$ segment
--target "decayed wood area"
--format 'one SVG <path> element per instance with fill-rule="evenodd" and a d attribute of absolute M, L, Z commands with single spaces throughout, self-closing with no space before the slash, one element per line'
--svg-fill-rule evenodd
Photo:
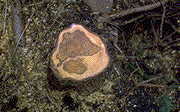
<path fill-rule="evenodd" d="M 180 95 L 180 37 L 180 1 L 178 0 L 126 0 L 120 0 L 104 1 L 108 4 L 103 4 L 99 10 L 97 7 L 102 0 L 53 0 L 39 0 L 29 1 L 17 0 L 13 1 L 1 0 L 0 5 L 0 78 L 0 111 L 78 111 L 82 112 L 87 111 L 96 111 L 100 112 L 107 111 L 111 112 L 118 111 L 163 111 L 177 111 L 180 109 L 179 105 Z M 75 87 L 65 87 L 61 92 L 51 85 L 52 83 L 56 85 L 62 82 L 55 82 L 53 78 L 47 76 L 52 73 L 50 62 L 50 57 L 55 46 L 55 44 L 60 32 L 74 23 L 83 25 L 90 31 L 99 35 L 105 44 L 111 60 L 108 68 L 103 72 L 104 78 L 99 84 L 104 85 L 94 91 L 84 95 L 79 92 L 84 83 L 82 82 L 78 89 Z M 49 77 L 53 80 L 48 80 Z"/>

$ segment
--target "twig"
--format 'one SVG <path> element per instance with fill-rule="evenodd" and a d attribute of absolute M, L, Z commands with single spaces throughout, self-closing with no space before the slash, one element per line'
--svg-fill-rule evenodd
<path fill-rule="evenodd" d="M 150 82 L 154 80 L 156 80 L 160 78 L 162 78 L 162 76 L 158 77 L 152 78 L 148 80 L 146 80 L 144 81 L 139 83 L 137 82 L 133 79 L 134 83 L 135 83 L 136 87 L 132 88 L 129 92 L 133 91 L 134 90 L 138 87 L 145 84 L 146 83 Z"/>
<path fill-rule="evenodd" d="M 152 87 L 160 87 L 164 88 L 168 85 L 162 85 L 150 84 L 140 84 L 139 86 Z"/>
<path fill-rule="evenodd" d="M 175 30 L 173 33 L 166 37 L 161 40 L 161 43 L 171 37 L 172 37 L 172 34 L 173 36 L 176 32 Z"/>
<path fill-rule="evenodd" d="M 177 41 L 180 41 L 180 37 L 179 39 L 177 39 L 173 41 L 163 44 L 163 46 L 165 46 L 169 44 L 173 43 Z"/>
<path fill-rule="evenodd" d="M 132 80 L 131 79 L 135 72 L 139 70 L 140 68 L 139 67 L 135 69 L 130 75 L 128 79 L 128 80 Z"/>
<path fill-rule="evenodd" d="M 123 52 L 114 42 L 114 46 L 123 54 Z"/>
<path fill-rule="evenodd" d="M 158 77 L 155 77 L 148 80 L 146 80 L 137 84 L 136 86 L 138 87 L 139 86 L 142 84 L 150 82 L 154 80 L 156 80 L 162 78 L 162 76 Z"/>
<path fill-rule="evenodd" d="M 6 24 L 7 17 L 6 19 L 7 15 L 7 1 L 6 4 L 4 16 L 4 23 L 3 34 L 5 34 Z"/>
<path fill-rule="evenodd" d="M 144 15 L 141 15 L 137 17 L 127 21 L 125 21 L 118 25 L 121 26 L 126 25 L 138 20 L 144 17 Z M 114 24 L 112 22 L 108 22 L 110 24 Z"/>
<path fill-rule="evenodd" d="M 131 94 L 128 93 L 130 93 L 137 88 L 142 85 L 143 87 L 145 85 L 149 87 L 163 87 L 163 88 L 167 86 L 164 86 L 160 85 L 162 86 L 155 85 L 157 86 L 153 85 L 148 86 L 148 84 L 144 84 L 151 81 L 156 80 L 160 78 L 162 78 L 162 76 L 159 77 L 151 78 L 151 79 L 143 81 L 143 82 L 138 83 L 133 79 L 134 82 L 136 86 L 127 92 L 126 92 L 124 96 L 127 97 Z"/>
<path fill-rule="evenodd" d="M 179 30 L 170 22 L 166 20 L 164 21 L 169 24 L 170 24 L 173 29 L 180 34 L 180 30 Z"/>
<path fill-rule="evenodd" d="M 154 34 L 154 36 L 157 40 L 158 38 L 158 36 L 156 35 L 158 35 L 155 30 L 154 26 L 154 22 L 152 24 L 152 21 L 156 21 L 153 19 L 155 18 L 152 18 L 151 23 L 152 30 Z"/>
<path fill-rule="evenodd" d="M 154 9 L 160 6 L 161 6 L 162 3 L 164 3 L 164 4 L 168 2 L 168 0 L 163 0 L 162 2 L 158 2 L 153 4 L 148 5 L 135 8 L 124 10 L 126 11 L 121 11 L 111 15 L 109 15 L 105 17 L 100 17 L 99 21 L 106 21 L 110 18 L 115 18 L 119 17 L 117 18 L 121 17 L 134 13 L 146 11 Z"/>
<path fill-rule="evenodd" d="M 114 65 L 114 68 L 118 75 L 120 76 L 120 73 Z"/>
<path fill-rule="evenodd" d="M 161 23 L 160 28 L 160 39 L 162 39 L 163 35 L 162 37 L 163 33 L 163 25 L 166 11 L 166 6 L 165 8 L 164 2 L 161 2 L 163 7 L 163 11 Z"/>

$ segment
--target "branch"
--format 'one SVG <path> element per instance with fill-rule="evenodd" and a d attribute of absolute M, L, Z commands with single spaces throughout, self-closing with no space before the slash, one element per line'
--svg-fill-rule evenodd
<path fill-rule="evenodd" d="M 168 0 L 163 0 L 163 1 L 148 5 L 142 6 L 136 8 L 128 9 L 124 11 L 121 11 L 111 15 L 109 15 L 105 17 L 103 17 L 103 16 L 99 18 L 99 21 L 104 22 L 105 22 L 109 19 L 111 18 L 115 18 L 119 17 L 117 18 L 121 17 L 134 13 L 146 11 L 154 9 L 162 5 L 162 2 L 164 4 L 168 2 Z"/>

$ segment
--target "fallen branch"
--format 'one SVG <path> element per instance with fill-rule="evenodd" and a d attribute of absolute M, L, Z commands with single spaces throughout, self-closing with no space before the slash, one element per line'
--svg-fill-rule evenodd
<path fill-rule="evenodd" d="M 114 14 L 103 17 L 103 16 L 99 18 L 99 21 L 104 22 L 105 22 L 109 19 L 117 18 L 118 16 L 118 18 L 134 13 L 141 12 L 151 10 L 156 8 L 162 5 L 162 2 L 164 4 L 168 2 L 168 0 L 163 0 L 163 1 L 148 5 L 144 6 L 141 6 L 136 8 L 128 9 L 124 11 L 117 12 Z"/>

